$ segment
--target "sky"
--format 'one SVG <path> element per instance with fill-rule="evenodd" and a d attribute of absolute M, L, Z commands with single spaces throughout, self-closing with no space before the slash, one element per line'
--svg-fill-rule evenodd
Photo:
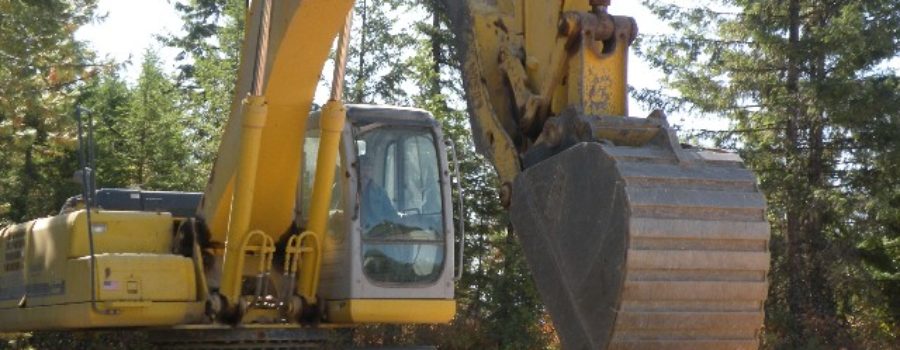
<path fill-rule="evenodd" d="M 174 60 L 177 50 L 166 48 L 157 41 L 155 36 L 179 32 L 182 24 L 181 20 L 173 5 L 167 0 L 99 0 L 97 13 L 106 18 L 101 21 L 86 25 L 79 29 L 75 34 L 77 39 L 87 41 L 94 50 L 102 57 L 112 58 L 117 62 L 131 62 L 124 70 L 126 79 L 132 82 L 136 80 L 139 74 L 140 62 L 145 51 L 149 49 L 157 51 L 163 60 L 166 69 L 171 72 L 175 67 Z"/>
<path fill-rule="evenodd" d="M 118 62 L 131 62 L 124 67 L 124 76 L 128 82 L 134 82 L 139 75 L 140 61 L 144 52 L 149 49 L 157 51 L 167 71 L 174 72 L 176 67 L 174 59 L 177 51 L 160 44 L 156 36 L 181 32 L 182 21 L 170 0 L 99 0 L 97 13 L 106 16 L 104 20 L 84 26 L 75 33 L 78 40 L 85 40 L 102 57 L 111 58 Z M 630 0 L 613 1 L 609 11 L 613 14 L 631 16 L 637 20 L 640 33 L 651 34 L 662 34 L 671 33 L 672 29 L 662 23 L 638 1 Z M 629 84 L 636 88 L 650 88 L 658 86 L 662 75 L 649 69 L 639 58 L 632 54 L 629 59 Z M 726 121 L 695 118 L 688 116 L 670 116 L 670 122 L 677 124 L 684 124 L 687 128 L 724 129 L 729 125 Z M 632 99 L 629 114 L 633 116 L 645 116 L 650 113 Z"/>

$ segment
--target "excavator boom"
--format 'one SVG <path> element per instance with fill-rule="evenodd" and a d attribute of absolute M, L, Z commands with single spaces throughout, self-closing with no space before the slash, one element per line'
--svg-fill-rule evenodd
<path fill-rule="evenodd" d="M 219 348 L 248 340 L 255 348 L 279 348 L 321 342 L 322 328 L 372 323 L 445 323 L 455 315 L 454 285 L 460 241 L 455 239 L 449 160 L 439 125 L 425 110 L 342 104 L 340 90 L 352 0 L 251 1 L 234 100 L 207 190 L 202 194 L 119 190 L 96 191 L 94 202 L 86 189 L 82 206 L 66 205 L 59 215 L 0 228 L 0 331 L 154 326 L 170 335 L 163 346 Z M 634 19 L 608 14 L 609 0 L 442 0 L 455 36 L 475 143 L 499 174 L 501 196 L 543 299 L 566 349 L 756 349 L 767 287 L 769 227 L 765 219 L 765 203 L 754 178 L 736 155 L 682 146 L 660 110 L 645 118 L 627 117 L 627 49 L 638 33 Z M 319 112 L 310 110 L 323 65 L 339 31 L 341 36 L 331 98 Z M 185 211 L 200 201 L 196 215 Z"/>
<path fill-rule="evenodd" d="M 535 282 L 565 349 L 755 349 L 762 321 L 767 285 L 769 227 L 765 219 L 765 202 L 754 177 L 735 154 L 684 148 L 660 110 L 645 118 L 627 117 L 626 74 L 628 47 L 638 33 L 634 19 L 608 14 L 609 0 L 445 0 L 444 4 L 456 37 L 473 134 L 478 150 L 492 162 L 500 177 L 502 202 L 509 207 L 513 229 L 520 241 Z"/>

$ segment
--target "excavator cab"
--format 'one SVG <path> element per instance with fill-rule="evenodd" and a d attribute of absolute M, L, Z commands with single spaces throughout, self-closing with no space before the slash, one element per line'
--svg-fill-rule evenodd
<path fill-rule="evenodd" d="M 240 323 L 245 326 L 275 324 L 296 330 L 299 321 L 324 322 L 338 327 L 362 323 L 447 323 L 455 314 L 454 288 L 456 252 L 452 209 L 450 167 L 442 134 L 437 122 L 425 111 L 408 108 L 349 105 L 340 140 L 327 223 L 322 242 L 320 279 L 315 310 L 301 319 L 291 318 L 287 311 L 294 290 L 284 258 L 273 263 L 273 256 L 286 257 L 290 239 L 300 236 L 286 233 L 262 255 L 254 251 L 242 257 L 247 261 L 242 267 Z M 93 208 L 69 208 L 59 215 L 0 228 L 0 326 L 2 331 L 118 327 L 136 326 L 165 328 L 186 323 L 198 326 L 181 333 L 164 333 L 165 344 L 219 344 L 244 333 L 210 323 L 209 311 L 215 301 L 206 292 L 216 290 L 215 244 L 209 241 L 187 209 L 201 200 L 198 193 L 104 189 L 97 192 Z M 304 142 L 295 211 L 296 226 L 307 230 L 320 138 L 318 113 L 312 114 Z M 303 343 L 312 332 L 278 333 L 277 329 L 265 337 Z M 269 265 L 261 275 L 253 268 Z M 255 249 L 244 241 L 244 250 Z M 248 330 L 253 337 L 259 329 Z"/>
<path fill-rule="evenodd" d="M 379 106 L 351 105 L 347 107 L 347 122 L 342 133 L 327 230 L 323 244 L 323 256 L 319 293 L 326 301 L 326 320 L 336 323 L 381 322 L 449 322 L 455 312 L 453 293 L 455 243 L 452 210 L 450 169 L 445 146 L 439 125 L 427 112 L 416 109 Z M 309 210 L 319 144 L 318 113 L 311 117 L 304 145 L 297 219 L 302 228 Z"/>
<path fill-rule="evenodd" d="M 454 316 L 453 281 L 461 269 L 452 218 L 450 168 L 440 128 L 426 111 L 406 108 L 344 105 L 342 96 L 352 0 L 251 1 L 232 108 L 215 164 L 195 217 L 173 235 L 173 212 L 117 210 L 77 210 L 0 229 L 0 331 L 183 325 L 186 336 L 166 336 L 177 344 L 220 344 L 206 348 L 234 347 L 235 337 L 259 345 L 303 342 L 319 321 L 338 326 L 362 323 L 446 323 Z M 754 177 L 737 155 L 683 146 L 661 110 L 642 118 L 629 116 L 627 105 L 627 49 L 638 33 L 633 18 L 608 14 L 609 0 L 444 0 L 454 37 L 476 148 L 496 167 L 501 199 L 562 345 L 565 349 L 756 349 L 768 286 L 769 253 L 765 201 Z M 306 118 L 325 61 L 339 30 L 331 94 L 321 111 Z"/>

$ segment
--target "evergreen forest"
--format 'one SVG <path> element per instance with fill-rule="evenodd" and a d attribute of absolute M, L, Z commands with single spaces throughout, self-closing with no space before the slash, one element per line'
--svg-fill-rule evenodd
<path fill-rule="evenodd" d="M 900 0 L 643 0 L 656 18 L 636 18 L 637 22 L 660 21 L 673 29 L 672 35 L 638 35 L 634 53 L 664 77 L 654 89 L 630 89 L 631 96 L 646 110 L 660 109 L 673 116 L 684 115 L 728 121 L 728 130 L 713 130 L 695 125 L 676 125 L 683 142 L 703 144 L 738 153 L 757 177 L 768 202 L 772 255 L 765 323 L 759 340 L 765 349 L 900 349 Z M 179 34 L 161 33 L 147 47 L 165 47 L 179 51 L 173 68 L 151 48 L 129 63 L 105 59 L 74 35 L 78 28 L 104 19 L 95 0 L 0 0 L 0 226 L 56 214 L 66 199 L 82 192 L 73 175 L 79 168 L 78 117 L 92 122 L 97 187 L 158 190 L 202 191 L 208 179 L 220 137 L 230 109 L 244 30 L 244 0 L 169 0 L 184 22 Z M 466 225 L 465 272 L 456 286 L 457 316 L 449 325 L 372 325 L 342 333 L 343 341 L 359 345 L 435 345 L 441 349 L 554 349 L 560 346 L 502 206 L 493 167 L 477 152 L 471 138 L 454 40 L 442 0 L 356 0 L 344 92 L 346 102 L 413 106 L 432 112 L 459 153 Z M 151 349 L 141 331 L 0 334 L 0 349 Z M 123 74 L 126 63 L 140 69 L 137 79 L 129 82 Z"/>

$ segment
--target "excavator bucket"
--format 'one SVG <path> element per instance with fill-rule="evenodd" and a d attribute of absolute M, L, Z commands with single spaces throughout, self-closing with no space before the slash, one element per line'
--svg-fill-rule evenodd
<path fill-rule="evenodd" d="M 734 154 L 681 149 L 676 143 L 646 144 L 642 146 L 616 146 L 609 142 L 581 142 L 527 168 L 513 183 L 510 217 L 541 296 L 555 324 L 564 349 L 757 349 L 758 331 L 763 322 L 767 283 L 769 226 L 765 219 L 765 203 L 753 176 Z"/>
<path fill-rule="evenodd" d="M 608 14 L 609 1 L 565 0 L 523 1 L 470 0 L 443 0 L 443 6 L 454 32 L 476 149 L 494 164 L 501 184 L 501 200 L 509 206 L 511 220 L 540 293 L 565 349 L 757 349 L 767 287 L 769 225 L 765 219 L 765 202 L 754 177 L 735 154 L 683 148 L 660 110 L 644 118 L 627 117 L 627 51 L 638 30 L 633 18 Z"/>

